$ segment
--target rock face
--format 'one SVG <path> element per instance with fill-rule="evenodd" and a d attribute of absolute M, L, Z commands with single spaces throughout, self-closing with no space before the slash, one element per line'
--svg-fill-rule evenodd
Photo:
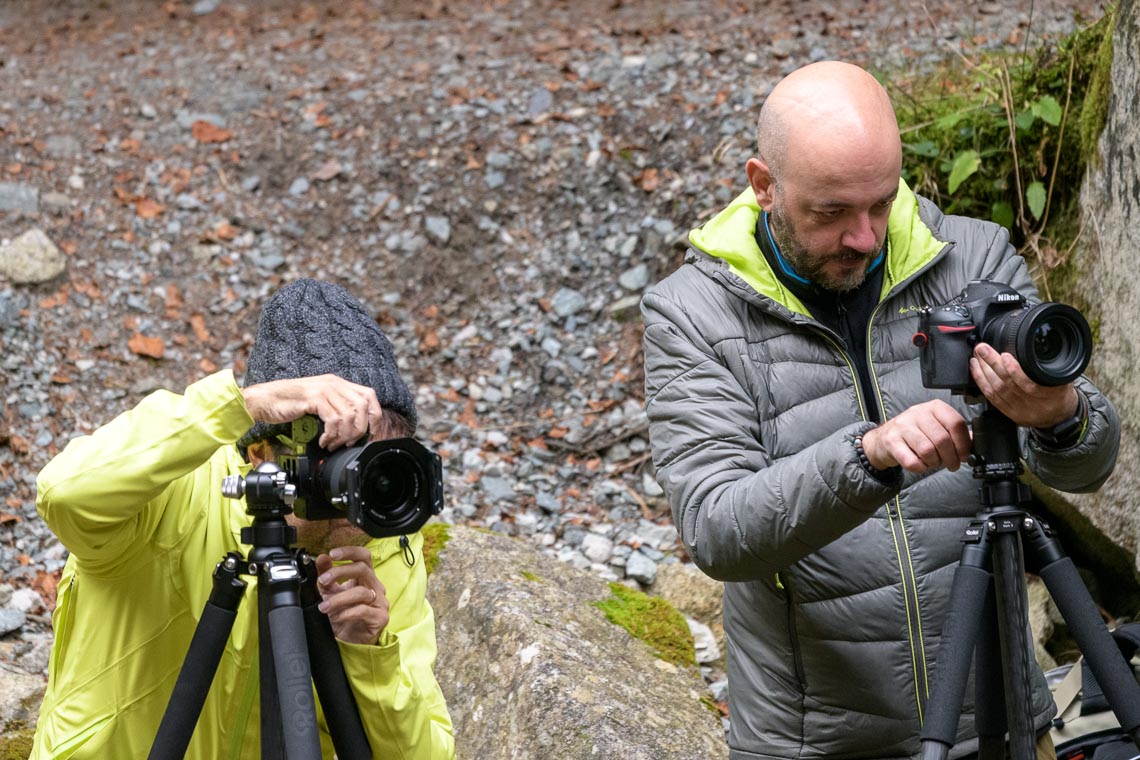
<path fill-rule="evenodd" d="M 1123 422 L 1121 449 L 1115 473 L 1098 493 L 1071 498 L 1076 507 L 1100 531 L 1113 538 L 1130 553 L 1134 570 L 1140 568 L 1140 512 L 1134 508 L 1140 489 L 1140 471 L 1134 464 L 1140 460 L 1140 381 L 1135 371 L 1140 357 L 1140 336 L 1134 327 L 1140 307 L 1140 282 L 1127 274 L 1135 271 L 1140 243 L 1140 127 L 1135 118 L 1140 102 L 1140 1 L 1124 0 L 1118 4 L 1116 28 L 1113 39 L 1112 88 L 1107 124 L 1099 140 L 1099 164 L 1089 173 L 1082 189 L 1082 205 L 1086 223 L 1085 246 L 1078 261 L 1080 280 L 1078 288 L 1099 315 L 1099 340 L 1090 369 L 1096 382 L 1115 403 Z"/>
<path fill-rule="evenodd" d="M 486 759 L 543 760 L 594 758 L 705 760 L 728 757 L 719 716 L 708 706 L 709 692 L 695 669 L 680 668 L 655 657 L 650 647 L 608 620 L 593 604 L 610 597 L 610 589 L 602 579 L 537 552 L 530 544 L 495 534 L 455 526 L 429 581 L 429 597 L 436 610 L 439 654 L 436 670 L 454 722 L 458 756 Z"/>

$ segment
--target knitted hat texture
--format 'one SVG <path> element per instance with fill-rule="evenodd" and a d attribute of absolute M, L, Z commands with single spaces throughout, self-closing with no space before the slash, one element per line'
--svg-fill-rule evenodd
<path fill-rule="evenodd" d="M 311 279 L 302 279 L 284 286 L 270 297 L 263 308 L 247 365 L 244 386 L 279 380 L 333 374 L 351 382 L 374 389 L 382 408 L 400 413 L 414 430 L 417 423 L 414 401 L 397 368 L 392 345 L 363 305 L 338 285 Z M 244 451 L 251 443 L 290 431 L 290 426 L 257 422 L 237 444 Z"/>

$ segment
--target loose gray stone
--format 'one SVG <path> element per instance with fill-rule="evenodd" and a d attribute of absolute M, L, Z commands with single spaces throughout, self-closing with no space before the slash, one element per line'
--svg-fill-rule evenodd
<path fill-rule="evenodd" d="M 556 315 L 564 318 L 576 313 L 586 306 L 586 300 L 582 294 L 575 290 L 567 288 L 561 288 L 554 295 L 551 300 L 552 308 Z"/>
<path fill-rule="evenodd" d="M 686 617 L 689 628 L 693 636 L 697 662 L 701 664 L 715 662 L 721 659 L 721 653 L 712 629 L 707 625 L 690 617 Z"/>
<path fill-rule="evenodd" d="M 37 187 L 24 183 L 0 182 L 0 211 L 18 212 L 29 214 L 37 213 L 39 209 L 39 192 Z"/>
<path fill-rule="evenodd" d="M 66 258 L 42 230 L 34 228 L 14 240 L 8 245 L 0 248 L 0 272 L 17 284 L 36 284 L 49 281 L 61 274 L 66 269 Z"/>
<path fill-rule="evenodd" d="M 593 533 L 588 533 L 583 540 L 581 547 L 581 551 L 587 558 L 596 563 L 606 563 L 610 558 L 613 547 L 613 542 L 607 537 Z"/>
<path fill-rule="evenodd" d="M 299 177 L 292 182 L 288 190 L 289 195 L 297 196 L 305 194 L 310 189 L 310 184 L 308 180 L 302 177 Z"/>
<path fill-rule="evenodd" d="M 631 291 L 642 291 L 649 283 L 649 268 L 644 264 L 640 264 L 622 273 L 619 277 L 619 284 L 625 289 Z"/>
<path fill-rule="evenodd" d="M 553 104 L 553 94 L 545 87 L 539 87 L 532 91 L 528 99 L 527 116 L 533 118 L 549 110 Z"/>
<path fill-rule="evenodd" d="M 450 240 L 451 234 L 451 229 L 450 220 L 444 216 L 427 216 L 425 219 L 425 230 L 430 238 L 441 244 L 446 244 Z"/>
<path fill-rule="evenodd" d="M 506 180 L 505 176 L 502 172 L 490 169 L 488 169 L 484 177 L 485 184 L 487 185 L 488 189 L 497 189 L 503 186 Z"/>
<path fill-rule="evenodd" d="M 69 135 L 53 135 L 46 138 L 45 143 L 45 153 L 52 158 L 59 159 L 73 158 L 82 152 L 81 145 L 77 139 Z"/>
<path fill-rule="evenodd" d="M 631 554 L 626 563 L 626 577 L 633 579 L 646 586 L 652 585 L 656 577 L 657 571 L 657 567 L 656 563 L 640 551 Z"/>
<path fill-rule="evenodd" d="M 71 199 L 65 194 L 53 191 L 47 193 L 42 196 L 41 201 L 45 210 L 51 213 L 58 214 L 66 213 L 71 208 Z"/>
<path fill-rule="evenodd" d="M 176 119 L 179 126 L 183 129 L 190 130 L 194 122 L 199 121 L 205 121 L 219 128 L 225 128 L 226 124 L 226 119 L 222 116 L 214 113 L 194 112 L 182 110 L 177 113 Z"/>
<path fill-rule="evenodd" d="M 20 610 L 11 608 L 2 608 L 0 611 L 0 636 L 19 630 L 23 627 L 26 621 L 26 617 L 24 612 Z"/>
<path fill-rule="evenodd" d="M 485 476 L 480 481 L 481 487 L 489 502 L 509 501 L 513 501 L 515 497 L 515 491 L 511 482 L 501 477 Z"/>

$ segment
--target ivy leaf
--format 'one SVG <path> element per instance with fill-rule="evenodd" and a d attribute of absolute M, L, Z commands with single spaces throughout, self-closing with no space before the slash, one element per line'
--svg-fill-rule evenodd
<path fill-rule="evenodd" d="M 981 160 L 979 155 L 976 151 L 970 150 L 961 153 L 955 158 L 950 172 L 948 184 L 948 191 L 953 194 L 961 184 L 965 180 L 976 172 L 980 166 Z"/>
<path fill-rule="evenodd" d="M 1004 202 L 996 202 L 992 205 L 991 212 L 991 217 L 992 221 L 1008 229 L 1012 227 L 1014 220 L 1014 214 L 1011 204 Z"/>
<path fill-rule="evenodd" d="M 964 113 L 960 112 L 954 112 L 938 119 L 935 123 L 935 127 L 940 130 L 949 130 L 956 126 L 960 120 L 964 117 Z"/>
<path fill-rule="evenodd" d="M 1026 191 L 1026 200 L 1032 214 L 1035 219 L 1040 219 L 1046 203 L 1046 192 L 1042 182 L 1036 181 L 1029 185 Z"/>
<path fill-rule="evenodd" d="M 1031 109 L 1033 113 L 1044 121 L 1052 126 L 1059 126 L 1062 116 L 1062 108 L 1056 99 L 1050 95 L 1045 95 L 1032 105 Z"/>
<path fill-rule="evenodd" d="M 1034 111 L 1031 109 L 1020 112 L 1015 118 L 1015 124 L 1017 129 L 1024 131 L 1030 129 L 1035 119 Z"/>
<path fill-rule="evenodd" d="M 933 158 L 938 156 L 939 150 L 936 144 L 928 139 L 917 143 L 906 143 L 905 146 L 911 152 L 920 156 Z"/>

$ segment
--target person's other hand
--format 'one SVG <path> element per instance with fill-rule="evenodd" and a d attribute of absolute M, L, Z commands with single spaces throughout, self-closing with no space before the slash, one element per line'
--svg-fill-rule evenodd
<path fill-rule="evenodd" d="M 971 376 L 981 392 L 993 406 L 1016 424 L 1027 427 L 1046 428 L 1059 423 L 1074 414 L 1079 404 L 1076 388 L 1071 384 L 1052 387 L 1038 385 L 1028 378 L 1013 355 L 1009 353 L 999 353 L 986 343 L 979 343 L 974 350 L 974 356 L 970 361 Z"/>
<path fill-rule="evenodd" d="M 375 644 L 389 621 L 389 605 L 384 586 L 375 574 L 369 549 L 363 546 L 333 548 L 329 554 L 321 554 L 316 559 L 318 574 L 318 590 L 322 597 L 319 609 L 327 615 L 337 639 L 350 643 Z M 333 565 L 334 561 L 348 560 L 347 564 Z"/>
<path fill-rule="evenodd" d="M 372 431 L 381 429 L 382 411 L 374 390 L 366 386 L 357 385 L 332 374 L 311 377 L 279 380 L 245 387 L 242 391 L 248 411 L 255 421 L 270 423 L 287 423 L 308 414 L 314 414 L 324 422 L 324 431 L 318 443 L 321 447 L 331 451 L 343 445 L 354 443 Z"/>
<path fill-rule="evenodd" d="M 931 400 L 914 406 L 864 434 L 862 440 L 863 451 L 870 463 L 878 469 L 887 469 L 897 465 L 909 471 L 918 473 L 942 466 L 954 472 L 971 452 L 971 443 L 969 426 L 961 414 L 943 400 Z"/>

